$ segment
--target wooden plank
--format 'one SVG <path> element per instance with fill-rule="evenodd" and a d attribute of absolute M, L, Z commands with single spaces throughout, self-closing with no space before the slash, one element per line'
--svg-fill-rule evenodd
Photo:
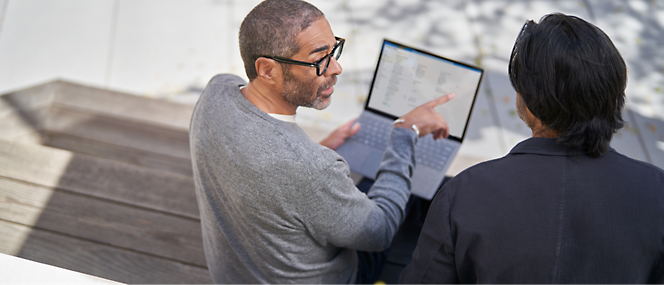
<path fill-rule="evenodd" d="M 170 213 L 196 219 L 199 215 L 194 187 L 193 178 L 165 171 L 151 169 L 129 164 L 48 147 L 0 140 L 0 176 L 65 190 L 146 208 Z"/>
<path fill-rule="evenodd" d="M 168 171 L 188 176 L 193 176 L 191 161 L 189 158 L 182 158 L 134 149 L 100 141 L 59 133 L 54 133 L 46 131 L 43 135 L 43 145 L 85 154 L 114 160 L 151 168 Z"/>
<path fill-rule="evenodd" d="M 20 110 L 10 111 L 0 114 L 0 139 L 14 140 L 14 139 L 22 137 L 28 134 L 38 133 L 41 131 L 43 123 L 48 115 L 48 107 L 42 107 L 36 109 Z"/>
<path fill-rule="evenodd" d="M 43 141 L 42 133 L 40 132 L 29 132 L 31 133 L 27 133 L 13 137 L 10 141 L 13 141 L 30 144 L 41 144 Z M 0 138 L 0 139 L 4 139 L 5 138 Z"/>
<path fill-rule="evenodd" d="M 51 188 L 22 182 L 0 177 L 0 219 L 98 242 L 180 261 L 186 263 L 206 267 L 202 242 L 200 221 L 175 216 L 102 200 L 92 197 L 55 190 Z"/>
<path fill-rule="evenodd" d="M 60 234 L 0 220 L 0 252 L 5 253 L 8 244 L 21 244 L 21 250 L 16 256 L 43 263 L 124 283 L 131 283 L 150 284 L 159 283 L 163 284 L 170 283 L 208 284 L 212 282 L 207 269 L 133 251 Z M 22 237 L 28 237 L 22 241 Z"/>
<path fill-rule="evenodd" d="M 22 110 L 28 110 L 39 109 L 48 106 L 53 101 L 54 95 L 58 90 L 60 86 L 60 84 L 56 82 L 44 84 L 1 95 L 0 96 L 0 114 Z"/>
<path fill-rule="evenodd" d="M 143 124 L 87 112 L 65 108 L 60 105 L 54 105 L 51 110 L 49 118 L 43 127 L 46 132 L 61 133 L 111 144 L 127 148 L 131 148 L 145 152 L 186 159 L 190 159 L 188 131 L 180 131 L 147 124 Z"/>
<path fill-rule="evenodd" d="M 0 139 L 9 139 L 22 138 L 30 134 L 38 133 L 41 129 L 48 113 L 48 110 L 59 84 L 49 83 L 1 95 L 0 98 Z"/>
<path fill-rule="evenodd" d="M 62 176 L 74 154 L 72 152 L 42 147 L 38 145 L 28 144 L 4 140 L 0 140 L 0 176 L 26 181 L 53 187 L 57 186 L 61 176 Z"/>
<path fill-rule="evenodd" d="M 26 184 L 0 176 L 0 220 L 10 221 L 23 224 L 28 226 L 32 226 L 36 224 L 40 217 L 43 209 L 45 209 L 54 191 L 45 191 L 46 187 L 40 186 L 33 184 Z"/>
<path fill-rule="evenodd" d="M 55 96 L 54 103 L 59 104 L 66 104 L 75 107 L 88 109 L 98 113 L 110 114 L 145 123 L 161 126 L 174 128 L 180 130 L 188 130 L 194 107 L 193 105 L 171 102 L 143 97 L 102 89 L 79 85 L 66 82 L 62 82 L 62 86 Z"/>

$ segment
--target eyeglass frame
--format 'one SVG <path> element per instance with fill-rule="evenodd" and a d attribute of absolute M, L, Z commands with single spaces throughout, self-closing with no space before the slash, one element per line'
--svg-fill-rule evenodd
<path fill-rule="evenodd" d="M 283 58 L 274 56 L 259 56 L 258 58 L 262 57 L 274 60 L 283 63 L 299 65 L 304 66 L 315 67 L 317 76 L 321 76 L 326 73 L 327 70 L 331 61 L 332 56 L 338 48 L 340 49 L 338 54 L 335 58 L 335 61 L 339 59 L 343 50 L 344 42 L 345 44 L 345 39 L 340 37 L 335 36 L 335 39 L 338 41 L 333 48 L 331 52 L 316 62 L 312 63 Z M 321 72 L 321 63 L 327 59 L 327 63 Z"/>

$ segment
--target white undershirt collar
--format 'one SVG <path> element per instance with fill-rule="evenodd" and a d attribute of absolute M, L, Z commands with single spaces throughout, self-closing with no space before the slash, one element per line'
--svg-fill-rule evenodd
<path fill-rule="evenodd" d="M 295 119 L 296 115 L 286 115 L 269 113 L 267 114 L 271 116 L 274 118 L 285 122 L 296 123 Z"/>

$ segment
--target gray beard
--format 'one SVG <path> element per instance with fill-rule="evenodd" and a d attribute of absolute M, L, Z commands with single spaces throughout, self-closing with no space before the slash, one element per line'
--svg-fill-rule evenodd
<path fill-rule="evenodd" d="M 322 110 L 328 107 L 331 101 L 332 100 L 325 100 L 320 96 L 325 86 L 315 87 L 313 82 L 300 82 L 289 74 L 285 76 L 284 89 L 281 97 L 287 102 L 294 105 L 299 106 L 313 108 L 318 110 Z M 316 96 L 312 99 L 310 95 L 315 91 Z"/>

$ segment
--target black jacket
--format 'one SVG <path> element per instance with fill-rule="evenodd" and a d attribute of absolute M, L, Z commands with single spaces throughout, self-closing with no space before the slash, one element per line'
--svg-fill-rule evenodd
<path fill-rule="evenodd" d="M 520 143 L 505 157 L 474 166 L 461 173 L 444 185 L 433 201 L 411 262 L 402 273 L 400 282 L 405 283 L 664 283 L 664 171 L 652 165 L 625 157 L 612 149 L 598 158 L 572 154 L 557 144 L 555 139 L 531 138 Z"/>

